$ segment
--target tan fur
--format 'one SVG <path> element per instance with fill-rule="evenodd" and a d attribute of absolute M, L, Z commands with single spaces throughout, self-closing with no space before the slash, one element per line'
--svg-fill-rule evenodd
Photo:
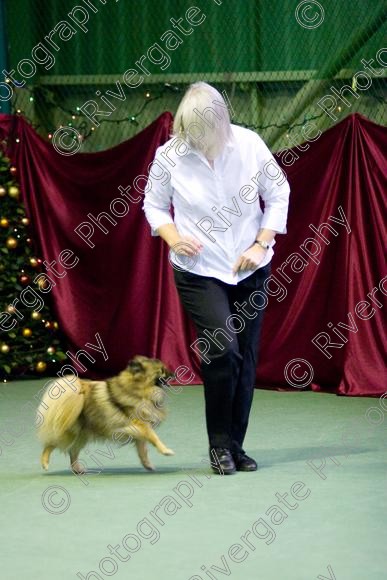
<path fill-rule="evenodd" d="M 94 381 L 77 378 L 70 374 L 49 384 L 43 395 L 38 412 L 44 419 L 38 430 L 38 436 L 43 445 L 41 460 L 42 468 L 48 469 L 50 455 L 55 448 L 69 453 L 72 470 L 78 474 L 84 471 L 78 460 L 79 453 L 90 440 L 110 439 L 114 442 L 134 441 L 142 465 L 149 470 L 155 469 L 148 458 L 147 441 L 155 446 L 159 452 L 165 455 L 174 455 L 173 451 L 165 446 L 158 437 L 154 429 L 166 416 L 165 405 L 165 393 L 162 387 L 157 385 L 157 380 L 171 375 L 161 361 L 137 355 L 119 375 L 105 381 Z"/>

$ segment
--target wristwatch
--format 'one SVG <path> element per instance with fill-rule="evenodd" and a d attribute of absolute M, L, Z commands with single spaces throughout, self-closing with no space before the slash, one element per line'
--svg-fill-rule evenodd
<path fill-rule="evenodd" d="M 257 240 L 254 242 L 264 249 L 267 250 L 270 248 L 270 244 L 268 242 L 260 240 Z"/>

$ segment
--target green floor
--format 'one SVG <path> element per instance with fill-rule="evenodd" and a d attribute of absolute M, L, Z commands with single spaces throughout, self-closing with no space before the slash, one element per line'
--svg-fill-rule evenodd
<path fill-rule="evenodd" d="M 387 411 L 371 411 L 370 419 L 381 424 L 371 427 L 364 417 L 370 407 L 382 408 L 380 400 L 369 398 L 348 398 L 316 393 L 256 391 L 245 448 L 260 463 L 258 472 L 216 476 L 202 460 L 208 458 L 202 386 L 185 387 L 182 393 L 169 396 L 170 417 L 158 430 L 161 437 L 177 454 L 172 457 L 161 456 L 153 448 L 150 453 L 158 472 L 148 473 L 143 470 L 132 447 L 109 447 L 101 443 L 89 448 L 81 457 L 96 471 L 80 480 L 69 471 L 67 458 L 58 452 L 53 454 L 50 473 L 42 473 L 39 464 L 40 448 L 33 431 L 33 411 L 20 412 L 43 384 L 43 380 L 8 384 L 0 387 L 0 421 L 1 579 L 6 580 L 67 580 L 79 578 L 95 578 L 182 580 L 219 579 L 230 576 L 236 580 L 385 580 L 387 576 L 387 464 L 386 459 Z M 343 433 L 350 428 L 351 434 L 347 449 L 342 445 Z M 14 442 L 4 433 L 8 421 L 15 433 Z M 97 466 L 92 456 L 104 466 Z M 15 437 L 18 429 L 25 432 Z"/>

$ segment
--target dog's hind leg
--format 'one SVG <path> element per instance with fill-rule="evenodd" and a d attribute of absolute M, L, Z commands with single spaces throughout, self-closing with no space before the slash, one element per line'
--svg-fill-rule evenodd
<path fill-rule="evenodd" d="M 43 451 L 41 455 L 41 464 L 43 468 L 43 469 L 48 470 L 49 462 L 51 453 L 55 448 L 55 446 L 46 446 Z"/>
<path fill-rule="evenodd" d="M 146 441 L 142 440 L 136 440 L 135 442 L 138 454 L 141 462 L 144 467 L 150 471 L 154 471 L 155 469 L 154 465 L 151 462 L 148 455 L 148 451 Z"/>
<path fill-rule="evenodd" d="M 86 473 L 86 469 L 78 459 L 79 459 L 79 454 L 82 447 L 73 446 L 69 451 L 71 465 L 70 466 L 73 473 L 81 475 Z"/>

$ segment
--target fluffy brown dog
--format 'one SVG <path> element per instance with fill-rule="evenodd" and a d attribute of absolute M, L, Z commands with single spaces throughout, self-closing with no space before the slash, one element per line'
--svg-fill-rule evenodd
<path fill-rule="evenodd" d="M 165 392 L 160 379 L 171 377 L 171 374 L 161 361 L 137 355 L 118 376 L 102 381 L 94 381 L 77 378 L 73 375 L 58 379 L 49 385 L 43 395 L 38 411 L 44 419 L 38 430 L 38 436 L 44 447 L 41 457 L 42 468 L 48 469 L 50 455 L 55 448 L 69 453 L 72 471 L 83 474 L 84 470 L 78 460 L 80 451 L 92 440 L 134 441 L 142 464 L 148 470 L 154 470 L 148 456 L 147 442 L 153 444 L 159 452 L 165 455 L 174 455 L 173 451 L 165 446 L 159 438 L 153 428 L 159 424 L 166 416 L 165 403 Z"/>

